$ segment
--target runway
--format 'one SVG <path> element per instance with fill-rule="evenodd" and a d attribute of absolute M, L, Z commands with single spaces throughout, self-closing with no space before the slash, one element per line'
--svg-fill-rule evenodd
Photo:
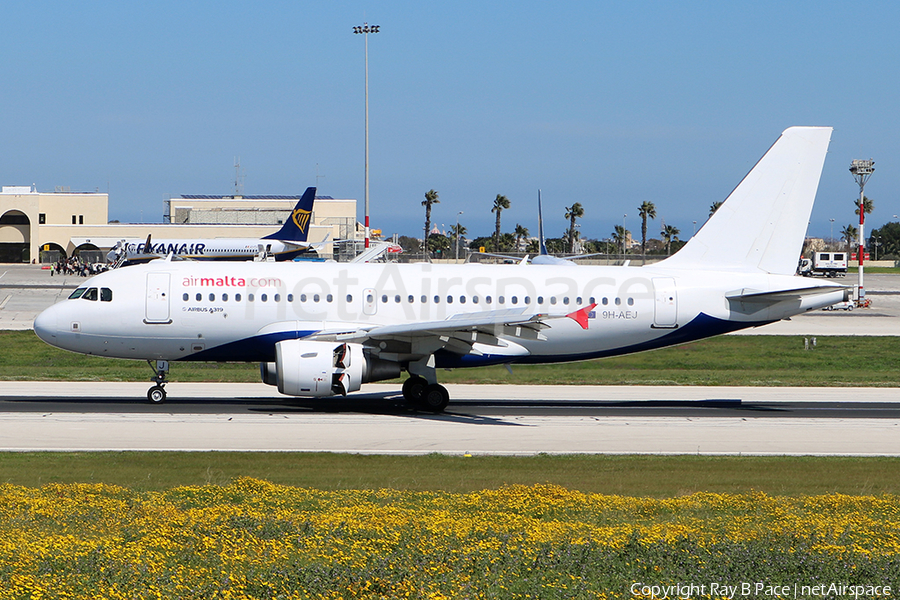
<path fill-rule="evenodd" d="M 157 406 L 142 402 L 148 383 L 96 383 L 0 382 L 0 449 L 72 451 L 100 450 L 277 451 L 317 451 L 398 454 L 448 453 L 461 454 L 611 453 L 801 455 L 900 455 L 900 405 L 896 389 L 561 386 L 448 386 L 454 399 L 446 414 L 435 415 L 410 409 L 401 402 L 396 386 L 372 385 L 347 399 L 311 401 L 285 398 L 264 384 L 169 384 L 171 402 Z"/>

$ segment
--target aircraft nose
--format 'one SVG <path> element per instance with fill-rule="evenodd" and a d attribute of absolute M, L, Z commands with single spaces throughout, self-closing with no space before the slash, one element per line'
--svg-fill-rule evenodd
<path fill-rule="evenodd" d="M 51 345 L 55 345 L 57 330 L 57 313 L 56 306 L 51 306 L 43 311 L 35 318 L 33 327 L 36 334 L 40 339 Z"/>

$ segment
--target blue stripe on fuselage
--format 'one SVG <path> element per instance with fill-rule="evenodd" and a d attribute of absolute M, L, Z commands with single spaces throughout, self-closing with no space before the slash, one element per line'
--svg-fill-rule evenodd
<path fill-rule="evenodd" d="M 545 364 L 602 358 L 635 353 L 699 340 L 747 328 L 768 324 L 775 321 L 746 322 L 741 323 L 720 319 L 701 313 L 688 324 L 655 339 L 625 347 L 574 354 L 542 355 L 535 355 L 520 357 L 512 357 L 486 354 L 481 356 L 473 355 L 460 355 L 442 350 L 435 354 L 436 368 L 459 368 L 513 363 L 518 364 Z"/>
<path fill-rule="evenodd" d="M 292 330 L 255 336 L 213 347 L 179 359 L 179 361 L 246 362 L 270 362 L 275 361 L 275 346 L 278 342 L 290 339 L 300 339 L 316 333 L 316 331 L 298 331 Z"/>

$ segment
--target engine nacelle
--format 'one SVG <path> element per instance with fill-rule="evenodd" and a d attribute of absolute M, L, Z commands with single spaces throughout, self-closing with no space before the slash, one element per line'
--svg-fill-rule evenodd
<path fill-rule="evenodd" d="M 342 395 L 359 390 L 362 383 L 400 377 L 400 364 L 368 355 L 361 344 L 301 340 L 293 339 L 276 343 L 276 362 L 260 363 L 261 378 L 263 382 L 270 385 L 277 385 L 280 392 L 287 395 L 310 397 Z"/>

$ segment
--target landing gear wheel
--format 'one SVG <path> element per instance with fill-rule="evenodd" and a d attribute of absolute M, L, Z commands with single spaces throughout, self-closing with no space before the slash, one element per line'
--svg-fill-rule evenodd
<path fill-rule="evenodd" d="M 166 398 L 166 394 L 164 387 L 167 382 L 167 377 L 169 370 L 169 365 L 168 361 L 158 360 L 154 363 L 148 360 L 148 365 L 154 370 L 154 376 L 149 380 L 156 384 L 150 388 L 147 394 L 148 401 L 154 404 L 160 404 L 164 402 Z"/>
<path fill-rule="evenodd" d="M 151 387 L 147 394 L 148 401 L 154 404 L 161 404 L 165 401 L 166 397 L 166 393 L 164 388 L 158 385 Z"/>
<path fill-rule="evenodd" d="M 450 400 L 449 393 L 444 386 L 437 384 L 431 384 L 425 387 L 421 402 L 424 407 L 433 412 L 438 413 L 443 412 Z"/>
<path fill-rule="evenodd" d="M 411 376 L 403 383 L 402 390 L 403 395 L 407 402 L 416 404 L 421 402 L 428 383 L 425 378 L 418 376 Z"/>

